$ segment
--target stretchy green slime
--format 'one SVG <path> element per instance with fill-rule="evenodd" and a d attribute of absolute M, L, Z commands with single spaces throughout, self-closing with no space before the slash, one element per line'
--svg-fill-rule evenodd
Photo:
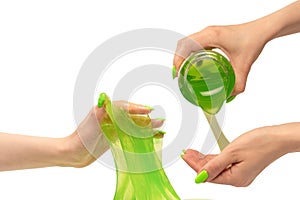
<path fill-rule="evenodd" d="M 225 57 L 218 53 L 213 51 L 207 50 L 202 50 L 191 54 L 184 62 L 180 70 L 178 79 L 179 87 L 183 95 L 187 100 L 193 104 L 201 107 L 206 113 L 211 114 L 216 114 L 220 109 L 225 101 L 229 101 L 233 98 L 230 95 L 233 89 L 235 81 L 235 77 L 234 72 L 230 63 Z"/>
<path fill-rule="evenodd" d="M 114 105 L 104 93 L 101 93 L 98 103 L 104 105 L 107 115 L 101 122 L 101 128 L 108 142 L 109 142 L 115 163 L 117 175 L 117 181 L 114 199 L 117 200 L 173 200 L 180 199 L 170 183 L 162 167 L 161 157 L 162 141 L 162 136 L 160 132 L 155 132 L 151 125 L 151 120 L 148 115 L 137 115 L 129 114 L 126 110 Z"/>
<path fill-rule="evenodd" d="M 230 96 L 235 83 L 235 75 L 232 67 L 229 61 L 222 55 L 214 51 L 208 50 L 201 50 L 190 55 L 183 63 L 179 72 L 178 83 L 181 92 L 186 99 L 193 104 L 202 108 L 216 138 L 220 149 L 223 150 L 229 143 L 222 131 L 215 117 L 221 108 L 224 102 L 229 102 L 234 99 L 234 96 Z"/>

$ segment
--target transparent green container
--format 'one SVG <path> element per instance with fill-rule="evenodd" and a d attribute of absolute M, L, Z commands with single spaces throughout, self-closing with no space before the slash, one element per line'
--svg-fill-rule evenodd
<path fill-rule="evenodd" d="M 235 97 L 231 96 L 235 82 L 235 75 L 232 67 L 230 63 L 224 56 L 217 52 L 210 50 L 202 50 L 191 54 L 183 63 L 179 71 L 178 82 L 180 90 L 183 95 L 188 101 L 197 106 L 200 106 L 206 113 L 211 114 L 216 114 L 221 108 L 224 102 L 229 102 Z"/>

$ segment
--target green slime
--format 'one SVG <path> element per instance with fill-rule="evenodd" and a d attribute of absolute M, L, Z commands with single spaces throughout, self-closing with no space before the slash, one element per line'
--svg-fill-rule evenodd
<path fill-rule="evenodd" d="M 193 104 L 202 108 L 216 139 L 220 149 L 223 150 L 229 143 L 228 139 L 225 136 L 221 129 L 215 116 L 218 113 L 225 101 L 229 102 L 234 99 L 234 96 L 230 96 L 233 90 L 235 82 L 235 76 L 234 71 L 229 61 L 222 55 L 217 52 L 210 50 L 201 50 L 191 54 L 184 62 L 179 72 L 178 83 L 181 92 L 186 99 Z"/>
<path fill-rule="evenodd" d="M 224 102 L 229 99 L 234 86 L 235 81 L 235 77 L 234 72 L 230 63 L 225 57 L 218 53 L 213 51 L 207 50 L 203 50 L 198 52 L 191 54 L 184 62 L 180 70 L 178 80 L 180 90 L 185 98 L 194 105 L 199 106 L 208 114 L 216 114 L 221 108 Z"/>
<path fill-rule="evenodd" d="M 147 115 L 138 115 L 128 114 L 128 112 L 121 108 L 113 105 L 113 104 L 106 94 L 104 105 L 107 115 L 101 122 L 101 128 L 110 146 L 113 155 L 116 168 L 117 180 L 114 200 L 173 200 L 180 199 L 173 188 L 162 166 L 161 156 L 162 142 L 162 134 L 156 132 L 156 135 L 151 125 L 151 118 Z"/>

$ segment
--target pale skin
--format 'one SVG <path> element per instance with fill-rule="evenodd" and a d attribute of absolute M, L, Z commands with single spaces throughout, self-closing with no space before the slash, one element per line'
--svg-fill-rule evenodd
<path fill-rule="evenodd" d="M 237 95 L 245 90 L 247 77 L 251 67 L 263 49 L 266 43 L 273 39 L 283 36 L 299 32 L 300 30 L 300 1 L 297 1 L 278 11 L 266 16 L 250 22 L 242 24 L 225 26 L 210 26 L 200 31 L 180 40 L 178 43 L 173 62 L 173 64 L 178 71 L 185 58 L 191 53 L 201 49 L 201 48 L 208 49 L 218 48 L 226 54 L 230 61 L 234 69 L 236 76 L 236 83 L 232 95 Z"/>
<path fill-rule="evenodd" d="M 109 147 L 99 126 L 99 123 L 106 114 L 105 109 L 95 106 L 83 121 L 73 133 L 63 138 L 51 138 L 23 135 L 4 133 L 0 133 L 0 171 L 4 171 L 37 168 L 57 166 L 68 167 L 85 167 L 93 162 L 105 152 L 109 149 Z M 143 105 L 130 103 L 123 101 L 118 101 L 113 103 L 122 108 L 131 114 L 149 114 L 152 110 Z M 152 124 L 153 128 L 159 128 L 163 123 L 163 119 L 152 119 Z M 93 144 L 92 152 L 87 150 L 89 144 Z M 83 140 L 85 144 L 81 141 Z"/>
<path fill-rule="evenodd" d="M 266 127 L 255 129 L 244 134 L 235 140 L 219 155 L 205 155 L 193 150 L 187 150 L 183 158 L 197 173 L 204 169 L 208 171 L 209 176 L 207 181 L 216 183 L 229 184 L 237 186 L 246 186 L 250 184 L 261 171 L 273 161 L 287 153 L 300 151 L 300 123 L 292 123 L 288 124 Z M 206 49 L 219 48 L 227 55 L 233 66 L 237 78 L 235 88 L 232 95 L 236 95 L 244 91 L 248 74 L 252 65 L 259 55 L 266 43 L 275 38 L 295 33 L 300 31 L 300 3 L 298 1 L 272 14 L 251 22 L 239 25 L 225 26 L 212 26 L 192 35 L 187 39 L 182 39 L 178 44 L 176 55 L 174 58 L 174 65 L 178 71 L 182 62 L 191 52 L 199 50 L 197 45 L 190 45 L 188 41 L 191 39 Z M 109 147 L 105 141 L 102 133 L 99 134 L 99 127 L 98 123 L 105 113 L 103 109 L 93 108 L 85 120 L 73 134 L 63 138 L 48 138 L 19 135 L 4 133 L 0 133 L 0 171 L 57 166 L 84 167 L 95 161 L 95 159 L 103 154 Z M 81 142 L 78 132 L 79 129 L 81 135 L 93 138 L 96 134 L 100 135 L 99 142 L 94 149 L 95 153 L 90 153 Z M 143 106 L 138 105 L 133 113 L 142 114 L 151 112 Z M 163 123 L 155 121 L 153 127 L 158 127 Z"/>
<path fill-rule="evenodd" d="M 204 155 L 197 151 L 190 149 L 188 149 L 182 157 L 192 169 L 199 173 L 204 169 L 206 170 L 209 176 L 206 182 L 231 185 L 239 187 L 245 187 L 252 183 L 259 173 L 264 170 L 267 166 L 280 157 L 288 153 L 300 151 L 300 123 L 291 123 L 287 124 L 258 128 L 250 131 L 240 136 L 232 142 L 219 154 L 214 154 Z"/>
<path fill-rule="evenodd" d="M 236 77 L 236 83 L 232 95 L 237 95 L 244 92 L 248 75 L 252 65 L 258 57 L 266 44 L 270 41 L 276 38 L 300 32 L 300 0 L 293 3 L 275 12 L 253 21 L 237 25 L 219 26 L 210 26 L 179 41 L 173 63 L 177 71 L 184 60 L 189 54 L 202 48 L 207 49 L 217 48 L 223 51 L 229 59 L 234 69 Z M 198 174 L 203 170 L 207 171 L 208 179 L 203 181 L 236 186 L 248 186 L 255 179 L 257 175 L 271 163 L 280 157 L 288 153 L 300 151 L 300 123 L 292 123 L 263 127 L 252 130 L 240 136 L 231 143 L 218 155 L 204 155 L 194 150 L 188 149 L 182 157 Z"/>

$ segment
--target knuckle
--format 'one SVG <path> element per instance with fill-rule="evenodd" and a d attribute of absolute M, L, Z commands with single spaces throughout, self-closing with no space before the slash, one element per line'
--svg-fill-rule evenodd
<path fill-rule="evenodd" d="M 221 28 L 220 30 L 219 26 L 215 26 L 211 25 L 213 26 L 207 26 L 204 30 L 207 34 L 208 36 L 213 37 L 217 37 L 221 35 Z"/>
<path fill-rule="evenodd" d="M 237 93 L 243 93 L 245 90 L 245 84 L 237 84 L 235 89 Z"/>
<path fill-rule="evenodd" d="M 187 37 L 180 40 L 177 45 L 177 53 L 180 56 L 185 58 L 185 57 L 189 56 L 190 53 L 198 50 L 201 49 L 201 45 L 194 39 L 191 37 Z"/>
<path fill-rule="evenodd" d="M 177 49 L 182 51 L 183 50 L 189 48 L 190 44 L 189 46 L 189 38 L 187 37 L 188 38 L 184 38 L 179 40 L 177 45 Z"/>
<path fill-rule="evenodd" d="M 186 38 L 183 38 L 179 40 L 177 44 L 177 48 L 180 49 L 184 46 L 186 42 Z"/>
<path fill-rule="evenodd" d="M 231 163 L 239 162 L 240 158 L 239 160 L 240 155 L 239 157 L 241 150 L 239 146 L 238 148 L 235 144 L 232 148 L 232 146 L 228 146 L 228 148 L 225 148 L 223 152 L 221 153 L 225 155 L 227 159 L 230 159 Z"/>
<path fill-rule="evenodd" d="M 211 164 L 209 166 L 209 170 L 214 173 L 219 173 L 217 172 L 224 170 L 222 168 L 222 164 L 213 160 L 212 160 Z"/>

